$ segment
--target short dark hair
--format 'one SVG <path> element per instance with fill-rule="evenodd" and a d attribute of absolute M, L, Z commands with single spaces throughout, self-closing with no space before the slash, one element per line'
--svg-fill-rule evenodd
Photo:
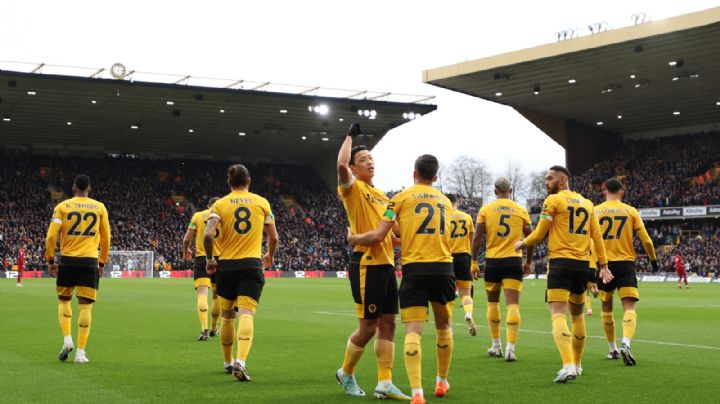
<path fill-rule="evenodd" d="M 355 165 L 355 155 L 359 152 L 365 150 L 369 150 L 367 146 L 363 145 L 358 145 L 351 148 L 351 156 L 349 164 L 351 165 Z"/>
<path fill-rule="evenodd" d="M 433 181 L 436 176 L 439 169 L 439 163 L 436 157 L 429 154 L 425 154 L 418 157 L 415 162 L 415 170 L 421 178 L 427 181 Z"/>
<path fill-rule="evenodd" d="M 617 179 L 613 178 L 611 178 L 606 181 L 604 185 L 606 190 L 610 193 L 615 194 L 619 192 L 624 189 L 622 182 Z"/>
<path fill-rule="evenodd" d="M 564 173 L 569 179 L 571 175 L 568 169 L 562 166 L 558 165 L 555 165 L 549 168 L 549 170 Z"/>
<path fill-rule="evenodd" d="M 450 200 L 451 204 L 455 204 L 458 199 L 457 195 L 452 193 L 448 193 L 450 194 L 446 194 L 447 198 Z"/>
<path fill-rule="evenodd" d="M 211 198 L 210 198 L 208 202 L 208 206 L 211 206 L 221 198 L 217 197 L 213 197 Z"/>
<path fill-rule="evenodd" d="M 74 178 L 73 184 L 77 189 L 81 191 L 85 191 L 90 187 L 91 183 L 89 176 L 82 174 L 78 175 Z"/>
<path fill-rule="evenodd" d="M 228 178 L 228 182 L 230 186 L 235 188 L 242 187 L 249 185 L 250 177 L 249 171 L 244 165 L 240 164 L 234 164 L 229 167 L 227 172 Z"/>

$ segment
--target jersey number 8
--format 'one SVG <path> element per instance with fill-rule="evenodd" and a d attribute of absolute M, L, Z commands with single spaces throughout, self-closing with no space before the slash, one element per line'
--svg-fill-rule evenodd
<path fill-rule="evenodd" d="M 247 234 L 251 230 L 252 226 L 250 219 L 251 213 L 248 207 L 238 207 L 234 212 L 235 221 L 234 225 L 234 229 L 238 234 L 242 235 Z"/>

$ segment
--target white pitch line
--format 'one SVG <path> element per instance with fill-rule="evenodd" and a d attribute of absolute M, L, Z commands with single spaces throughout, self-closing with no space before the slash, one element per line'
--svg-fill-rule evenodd
<path fill-rule="evenodd" d="M 637 342 L 661 345 L 682 347 L 691 348 L 715 350 L 720 350 L 720 347 L 709 346 L 688 344 L 684 344 L 660 341 L 633 339 L 632 342 Z M 324 311 L 313 311 L 317 314 L 344 316 L 357 316 L 353 313 L 347 313 Z M 520 329 L 519 332 L 549 335 L 553 332 L 540 330 Z M 589 338 L 606 340 L 606 336 L 586 336 Z M 462 323 L 453 323 L 454 326 L 459 327 L 466 327 L 466 324 Z M 480 328 L 489 328 L 485 325 L 476 325 Z"/>

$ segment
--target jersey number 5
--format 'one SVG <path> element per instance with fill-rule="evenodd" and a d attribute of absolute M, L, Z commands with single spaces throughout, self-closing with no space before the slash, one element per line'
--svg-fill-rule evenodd
<path fill-rule="evenodd" d="M 507 237 L 510 233 L 511 230 L 509 224 L 505 222 L 505 220 L 510 219 L 511 215 L 504 214 L 500 216 L 499 225 L 499 227 L 504 228 L 503 232 L 497 231 L 496 235 L 501 238 Z"/>

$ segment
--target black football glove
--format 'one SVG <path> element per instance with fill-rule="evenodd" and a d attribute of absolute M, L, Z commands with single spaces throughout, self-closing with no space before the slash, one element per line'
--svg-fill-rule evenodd
<path fill-rule="evenodd" d="M 658 262 L 655 260 L 651 260 L 650 263 L 652 268 L 652 272 L 655 273 L 659 270 Z"/>
<path fill-rule="evenodd" d="M 357 123 L 352 123 L 348 130 L 347 135 L 348 136 L 353 137 L 357 137 L 357 136 L 362 134 L 360 127 L 360 124 L 356 122 Z"/>

